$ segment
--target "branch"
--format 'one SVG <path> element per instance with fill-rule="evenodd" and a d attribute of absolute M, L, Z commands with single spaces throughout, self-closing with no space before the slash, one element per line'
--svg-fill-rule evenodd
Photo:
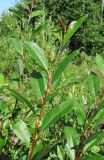
<path fill-rule="evenodd" d="M 83 154 L 83 149 L 85 145 L 84 144 L 85 140 L 89 138 L 86 136 L 89 131 L 88 127 L 90 123 L 91 118 L 93 117 L 95 112 L 96 112 L 97 109 L 100 104 L 102 97 L 103 99 L 104 91 L 104 87 L 102 87 L 97 97 L 96 98 L 92 108 L 85 121 L 83 128 L 83 133 L 80 139 L 79 147 L 78 148 L 75 155 L 75 160 L 80 160 L 80 158 Z"/>

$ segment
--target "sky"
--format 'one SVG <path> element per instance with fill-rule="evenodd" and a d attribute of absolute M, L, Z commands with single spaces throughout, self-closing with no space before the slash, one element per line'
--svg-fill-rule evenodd
<path fill-rule="evenodd" d="M 19 2 L 21 0 L 0 0 L 0 14 L 5 11 L 8 10 L 8 9 L 16 4 L 16 2 Z"/>

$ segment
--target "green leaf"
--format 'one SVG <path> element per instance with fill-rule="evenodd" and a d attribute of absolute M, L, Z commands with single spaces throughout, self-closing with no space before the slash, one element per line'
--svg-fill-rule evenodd
<path fill-rule="evenodd" d="M 91 149 L 92 147 L 99 143 L 101 139 L 101 135 L 99 134 L 95 134 L 93 135 L 92 135 L 88 141 L 87 140 L 86 144 L 84 148 L 84 152 Z"/>
<path fill-rule="evenodd" d="M 104 160 L 104 156 L 103 155 L 95 154 L 90 154 L 92 155 L 88 154 L 87 156 L 81 158 L 81 160 Z"/>
<path fill-rule="evenodd" d="M 45 15 L 45 11 L 43 10 L 36 10 L 38 11 L 33 11 L 31 15 L 31 18 L 40 16 L 44 16 Z"/>
<path fill-rule="evenodd" d="M 75 106 L 75 110 L 77 114 L 77 120 L 80 125 L 83 125 L 85 121 L 86 117 L 85 110 L 84 111 L 84 106 L 82 106 L 79 102 L 75 101 L 74 102 Z"/>
<path fill-rule="evenodd" d="M 41 100 L 44 94 L 44 90 L 45 91 L 47 86 L 47 82 L 46 78 L 39 73 L 40 72 L 33 71 L 30 79 L 30 84 L 33 90 L 35 91 L 37 98 L 41 98 Z"/>
<path fill-rule="evenodd" d="M 19 58 L 17 59 L 19 70 L 20 77 L 23 73 L 24 69 L 23 62 L 21 58 Z"/>
<path fill-rule="evenodd" d="M 73 108 L 73 99 L 68 97 L 67 96 L 67 100 L 63 103 L 59 105 L 59 106 L 54 108 L 50 111 L 48 112 L 44 118 L 41 126 L 40 129 L 41 132 L 49 127 L 53 124 L 57 122 L 60 118 L 69 113 Z"/>
<path fill-rule="evenodd" d="M 23 62 L 21 58 L 17 58 L 16 62 L 14 66 L 16 72 L 18 73 L 19 77 L 23 74 L 24 68 Z"/>
<path fill-rule="evenodd" d="M 3 111 L 5 107 L 5 104 L 3 100 L 0 100 L 0 111 Z"/>
<path fill-rule="evenodd" d="M 67 154 L 71 160 L 74 160 L 75 158 L 75 148 L 78 144 L 79 141 L 77 133 L 75 128 L 73 127 L 71 127 L 65 126 L 64 129 L 65 138 L 67 139 L 67 143 L 65 147 Z"/>
<path fill-rule="evenodd" d="M 93 115 L 90 119 L 90 124 L 87 126 L 90 126 L 92 124 L 93 129 L 94 127 L 98 127 L 99 123 L 100 125 L 100 122 L 104 121 L 103 120 L 104 115 L 103 117 L 104 114 L 104 100 L 102 100 L 98 107 L 97 106 L 96 110 Z"/>
<path fill-rule="evenodd" d="M 48 27 L 49 21 L 46 21 L 43 23 L 37 28 L 33 31 L 32 36 L 33 38 L 40 34 L 40 33 Z"/>
<path fill-rule="evenodd" d="M 48 62 L 43 51 L 36 43 L 32 42 L 25 42 L 25 45 L 30 55 L 32 56 L 36 63 L 39 63 L 37 64 L 45 70 L 48 71 Z"/>
<path fill-rule="evenodd" d="M 20 40 L 15 38 L 11 38 L 11 42 L 13 46 L 18 53 L 20 53 L 20 55 L 23 55 L 23 42 Z"/>
<path fill-rule="evenodd" d="M 70 143 L 66 143 L 65 148 L 66 153 L 70 159 L 70 160 L 74 160 L 75 158 L 75 153 L 74 149 L 70 149 L 73 148 L 70 146 L 73 146 L 72 138 L 70 136 L 70 139 L 71 143 L 69 144 Z"/>
<path fill-rule="evenodd" d="M 104 74 L 104 60 L 101 55 L 97 54 L 96 56 L 96 60 L 95 58 L 97 66 L 101 73 Z"/>
<path fill-rule="evenodd" d="M 35 114 L 34 106 L 29 100 L 24 97 L 19 93 L 14 90 L 8 88 L 8 87 L 4 87 L 0 89 L 1 91 L 0 92 L 3 92 L 5 88 L 6 89 L 9 90 L 11 95 L 15 97 L 16 99 L 22 103 L 24 103 L 25 102 L 33 112 Z"/>
<path fill-rule="evenodd" d="M 92 124 L 93 128 L 98 127 L 99 124 L 104 121 L 104 108 L 100 110 L 99 108 L 99 110 L 95 117 L 94 118 L 92 122 Z"/>
<path fill-rule="evenodd" d="M 77 132 L 75 128 L 74 127 L 70 127 L 66 126 L 64 128 L 65 139 L 66 138 L 68 143 L 70 143 L 70 136 L 73 142 L 73 146 L 71 147 L 76 147 L 74 146 L 78 145 L 78 140 L 79 142 Z"/>
<path fill-rule="evenodd" d="M 54 100 L 52 99 L 58 95 L 58 92 L 53 92 L 55 93 L 51 93 L 47 96 L 46 100 L 50 102 L 50 101 Z"/>
<path fill-rule="evenodd" d="M 16 91 L 9 89 L 11 92 L 12 97 L 13 96 L 22 103 L 24 103 L 25 102 L 33 112 L 34 113 L 35 113 L 34 106 L 30 101 L 21 95 L 21 94 L 16 92 Z"/>
<path fill-rule="evenodd" d="M 26 10 L 30 11 L 30 10 L 29 6 L 25 3 L 21 3 L 20 5 Z"/>
<path fill-rule="evenodd" d="M 32 158 L 39 153 L 42 148 L 43 147 L 42 142 L 40 139 L 36 144 L 36 145 L 33 151 Z"/>
<path fill-rule="evenodd" d="M 0 153 L 1 153 L 3 148 L 5 145 L 5 140 L 4 139 L 0 137 Z"/>
<path fill-rule="evenodd" d="M 59 64 L 58 65 L 54 73 L 52 78 L 52 82 L 53 82 L 58 79 L 60 75 L 65 69 L 69 63 L 70 62 L 79 54 L 79 50 L 77 50 L 73 52 L 69 55 Z"/>
<path fill-rule="evenodd" d="M 29 144 L 30 142 L 30 134 L 27 126 L 21 119 L 20 121 L 13 124 L 11 126 L 12 129 L 18 138 L 21 139 L 22 143 Z"/>
<path fill-rule="evenodd" d="M 34 160 L 34 159 L 37 160 L 42 160 L 42 158 L 48 154 L 51 148 L 51 145 L 49 144 L 45 144 L 41 149 L 39 153 L 31 159 Z"/>
<path fill-rule="evenodd" d="M 55 90 L 60 83 L 62 78 L 61 79 L 61 75 L 57 78 L 58 79 L 54 81 L 53 83 L 53 87 Z"/>
<path fill-rule="evenodd" d="M 61 147 L 57 146 L 57 153 L 58 157 L 60 160 L 64 160 L 64 155 L 65 155 L 64 151 Z"/>
<path fill-rule="evenodd" d="M 2 73 L 0 73 L 0 84 L 1 86 L 4 82 L 4 77 Z"/>
<path fill-rule="evenodd" d="M 63 41 L 63 45 L 66 45 L 69 40 L 73 35 L 79 28 L 85 20 L 86 20 L 87 16 L 84 16 L 79 19 L 78 20 L 78 21 L 74 23 L 72 27 L 69 28 L 65 36 Z"/>
<path fill-rule="evenodd" d="M 100 81 L 98 77 L 93 73 L 91 73 L 88 77 L 87 82 L 88 88 L 91 94 L 94 98 L 97 96 L 98 92 L 100 89 Z"/>

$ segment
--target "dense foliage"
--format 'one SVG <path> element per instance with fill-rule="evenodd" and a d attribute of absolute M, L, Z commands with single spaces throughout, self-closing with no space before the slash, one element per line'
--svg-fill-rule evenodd
<path fill-rule="evenodd" d="M 58 0 L 24 0 L 14 7 L 9 9 L 9 12 L 2 15 L 0 22 L 0 103 L 0 159 L 3 160 L 49 160 L 53 159 L 58 160 L 97 160 L 99 159 L 104 160 L 104 84 L 104 61 L 103 54 L 104 50 L 103 17 L 102 3 L 97 1 L 86 0 L 69 0 Z"/>

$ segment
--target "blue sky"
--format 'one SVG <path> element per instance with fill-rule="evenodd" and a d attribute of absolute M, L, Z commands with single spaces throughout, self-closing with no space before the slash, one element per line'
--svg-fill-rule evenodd
<path fill-rule="evenodd" d="M 0 14 L 4 11 L 8 10 L 9 8 L 10 7 L 14 6 L 16 3 L 17 2 L 21 1 L 19 0 L 0 0 Z"/>

